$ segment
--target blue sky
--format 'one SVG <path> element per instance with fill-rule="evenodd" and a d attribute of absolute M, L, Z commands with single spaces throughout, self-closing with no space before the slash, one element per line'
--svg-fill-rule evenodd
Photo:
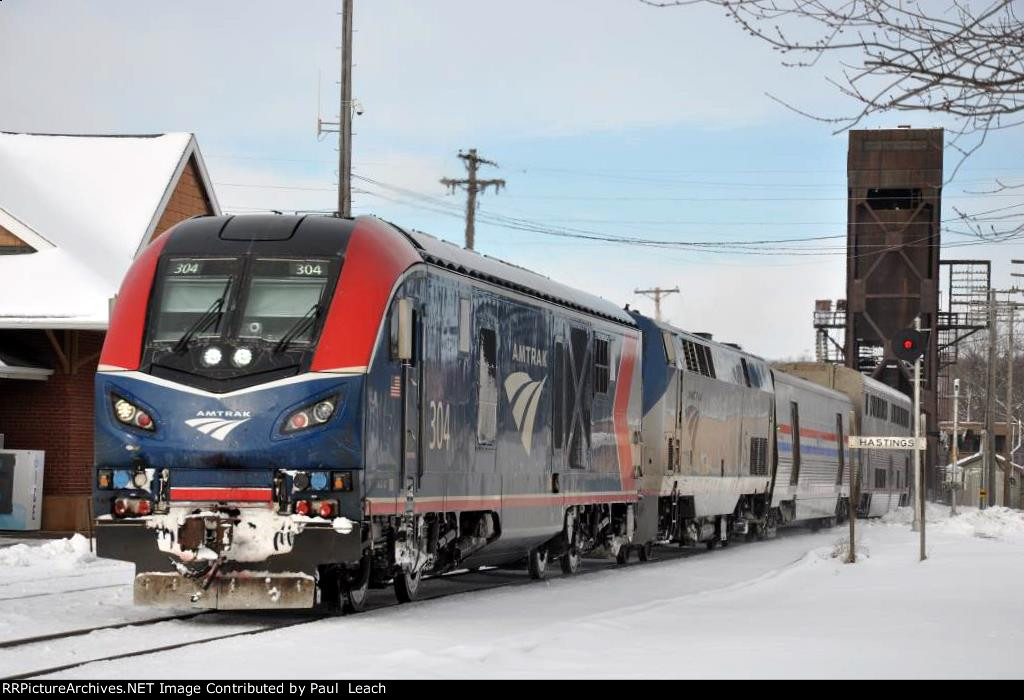
<path fill-rule="evenodd" d="M 707 331 L 774 359 L 809 353 L 814 344 L 810 318 L 813 299 L 843 296 L 846 135 L 787 110 L 765 95 L 767 91 L 814 113 L 835 114 L 852 110 L 824 81 L 830 65 L 809 72 L 783 68 L 775 54 L 738 31 L 721 13 L 707 8 L 653 9 L 633 0 L 491 3 L 463 1 L 356 0 L 354 94 L 365 110 L 355 121 L 354 168 L 357 178 L 353 209 L 461 242 L 463 197 L 447 195 L 438 178 L 463 175 L 458 149 L 474 147 L 501 166 L 483 174 L 507 179 L 508 189 L 481 200 L 476 248 L 625 304 L 651 311 L 650 303 L 632 294 L 635 286 L 680 286 L 682 294 L 665 301 L 666 316 L 685 329 Z M 195 131 L 225 209 L 240 211 L 334 208 L 335 140 L 315 138 L 318 73 L 322 116 L 334 120 L 338 69 L 339 2 L 332 0 L 141 3 L 118 0 L 5 0 L 0 6 L 0 130 L 94 132 Z M 944 218 L 953 217 L 952 205 L 979 210 L 1022 203 L 1024 194 L 983 195 L 997 176 L 1013 182 L 1023 179 L 1021 130 L 994 135 L 945 191 Z M 785 254 L 785 243 L 741 255 L 584 242 L 496 225 L 496 215 L 558 228 L 681 241 L 772 240 L 835 235 L 799 255 Z M 1013 245 L 950 248 L 943 257 L 993 257 L 997 285 L 1009 285 L 1007 257 L 1020 254 Z M 934 116 L 906 114 L 875 119 L 865 126 L 942 125 Z"/>

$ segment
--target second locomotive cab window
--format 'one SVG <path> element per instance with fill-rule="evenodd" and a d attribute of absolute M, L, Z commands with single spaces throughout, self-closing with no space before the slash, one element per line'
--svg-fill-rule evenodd
<path fill-rule="evenodd" d="M 232 301 L 239 265 L 236 259 L 171 258 L 166 264 L 153 340 L 175 342 L 192 327 L 198 324 L 193 337 L 218 337 L 223 333 L 222 320 Z"/>
<path fill-rule="evenodd" d="M 496 345 L 496 334 L 493 329 L 481 328 L 479 334 L 478 365 L 478 402 L 477 437 L 480 444 L 490 445 L 494 443 L 497 427 L 497 415 L 498 387 L 496 365 L 497 350 Z"/>
<path fill-rule="evenodd" d="M 608 393 L 610 378 L 609 363 L 609 341 L 605 339 L 595 338 L 594 343 L 594 389 L 595 393 Z"/>
<path fill-rule="evenodd" d="M 266 341 L 279 341 L 287 335 L 295 343 L 309 342 L 313 335 L 329 273 L 330 261 L 317 259 L 302 260 L 290 259 L 258 259 L 253 261 L 251 282 L 239 333 L 240 337 L 260 339 Z"/>

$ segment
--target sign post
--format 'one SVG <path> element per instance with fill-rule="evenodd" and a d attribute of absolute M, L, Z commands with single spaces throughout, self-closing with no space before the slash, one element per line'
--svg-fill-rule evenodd
<path fill-rule="evenodd" d="M 923 416 L 920 411 L 920 387 L 921 359 L 927 344 L 927 337 L 921 330 L 920 315 L 914 318 L 914 328 L 901 331 L 891 341 L 892 352 L 898 359 L 908 362 L 913 362 L 914 368 L 913 391 L 913 404 L 914 438 L 916 442 L 921 440 Z M 913 529 L 920 532 L 920 561 L 925 560 L 925 513 L 926 503 L 923 485 L 922 464 L 920 452 L 923 448 L 919 446 L 914 449 L 915 499 L 915 513 Z"/>

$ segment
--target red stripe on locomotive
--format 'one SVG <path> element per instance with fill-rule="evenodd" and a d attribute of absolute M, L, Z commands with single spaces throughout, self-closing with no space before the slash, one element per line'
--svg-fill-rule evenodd
<path fill-rule="evenodd" d="M 613 418 L 622 488 L 627 491 L 635 489 L 635 478 L 628 415 L 629 402 L 631 395 L 633 374 L 636 362 L 637 350 L 637 339 L 630 337 L 624 337 L 622 343 L 622 354 L 616 388 L 613 411 Z"/>
<path fill-rule="evenodd" d="M 137 370 L 140 364 L 144 329 L 148 304 L 160 255 L 172 232 L 167 232 L 160 236 L 143 251 L 129 269 L 120 287 L 98 364 L 129 370 Z"/>
<path fill-rule="evenodd" d="M 422 260 L 407 238 L 392 227 L 372 218 L 361 218 L 356 220 L 347 248 L 337 289 L 329 310 L 311 367 L 312 372 L 348 368 L 363 368 L 368 366 L 391 292 L 402 273 L 412 265 Z"/>

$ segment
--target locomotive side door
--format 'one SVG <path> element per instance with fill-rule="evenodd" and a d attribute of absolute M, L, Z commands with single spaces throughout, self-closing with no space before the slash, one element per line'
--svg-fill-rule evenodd
<path fill-rule="evenodd" d="M 422 456 L 421 451 L 422 419 L 421 392 L 423 363 L 422 361 L 423 327 L 421 316 L 414 308 L 411 300 L 403 299 L 398 302 L 400 356 L 403 360 L 401 372 L 402 414 L 402 487 L 406 497 L 406 509 L 411 509 L 412 501 L 421 473 Z"/>

